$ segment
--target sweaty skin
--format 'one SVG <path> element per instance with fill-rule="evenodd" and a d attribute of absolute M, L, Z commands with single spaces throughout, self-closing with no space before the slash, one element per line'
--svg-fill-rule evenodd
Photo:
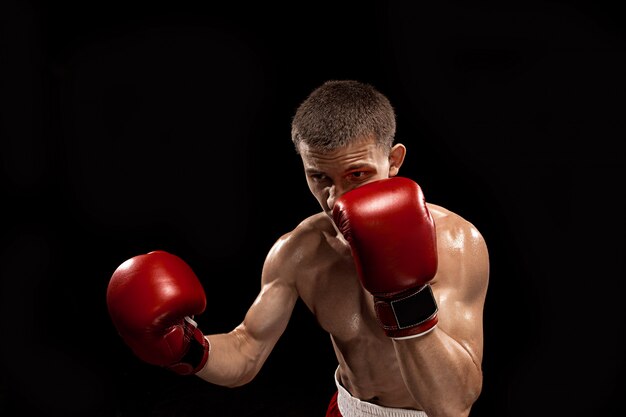
<path fill-rule="evenodd" d="M 371 296 L 360 284 L 348 244 L 332 222 L 330 215 L 335 200 L 345 192 L 369 182 L 397 175 L 407 149 L 398 143 L 389 152 L 377 146 L 372 138 L 364 139 L 333 152 L 321 153 L 301 145 L 300 151 L 309 188 L 320 204 L 322 212 L 305 219 L 292 231 L 280 237 L 268 254 L 263 267 L 261 291 L 240 325 L 229 333 L 207 336 L 211 344 L 209 360 L 198 376 L 212 383 L 228 386 L 237 386 L 252 381 L 286 327 L 298 297 L 307 305 L 323 329 L 330 334 L 339 365 L 339 381 L 353 396 L 382 406 L 425 410 L 429 416 L 466 416 L 481 390 L 482 380 L 481 366 L 483 345 L 482 316 L 489 272 L 487 248 L 481 235 L 473 225 L 451 211 L 433 204 L 427 204 L 436 225 L 439 262 L 438 271 L 431 284 L 439 307 L 439 323 L 435 330 L 421 337 L 405 340 L 393 340 L 386 336 L 376 320 Z"/>

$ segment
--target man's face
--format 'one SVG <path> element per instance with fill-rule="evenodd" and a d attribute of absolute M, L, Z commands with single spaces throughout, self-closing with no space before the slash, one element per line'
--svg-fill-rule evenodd
<path fill-rule="evenodd" d="M 396 175 L 404 157 L 404 147 L 398 144 L 393 147 L 391 152 L 387 152 L 377 145 L 374 138 L 368 138 L 330 152 L 323 152 L 309 147 L 305 144 L 300 144 L 300 152 L 308 185 L 312 193 L 320 204 L 324 212 L 332 218 L 332 211 L 335 201 L 345 193 L 364 184 Z"/>

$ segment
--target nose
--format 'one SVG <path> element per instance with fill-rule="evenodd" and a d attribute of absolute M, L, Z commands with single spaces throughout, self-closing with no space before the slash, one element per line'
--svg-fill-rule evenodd
<path fill-rule="evenodd" d="M 329 191 L 327 199 L 327 206 L 331 212 L 332 212 L 336 199 L 336 188 L 334 185 L 329 188 Z"/>
<path fill-rule="evenodd" d="M 330 211 L 332 211 L 335 203 L 337 199 L 339 199 L 346 191 L 343 187 L 339 187 L 336 185 L 332 185 L 329 190 L 329 192 L 327 200 L 327 205 Z"/>

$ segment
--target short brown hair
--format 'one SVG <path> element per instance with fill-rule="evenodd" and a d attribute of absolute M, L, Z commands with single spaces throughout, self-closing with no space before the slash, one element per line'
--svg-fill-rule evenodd
<path fill-rule="evenodd" d="M 396 128 L 396 118 L 394 110 L 388 99 L 371 85 L 353 80 L 331 80 L 324 83 L 313 91 L 299 106 L 292 121 L 291 137 L 298 153 L 300 143 L 304 143 L 320 151 L 331 151 L 347 145 L 353 141 L 373 134 L 380 145 L 386 149 L 390 149 L 393 142 Z"/>

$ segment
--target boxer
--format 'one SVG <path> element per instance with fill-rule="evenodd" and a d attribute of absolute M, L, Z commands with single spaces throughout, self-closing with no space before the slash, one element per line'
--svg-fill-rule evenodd
<path fill-rule="evenodd" d="M 239 326 L 226 334 L 203 335 L 192 318 L 203 311 L 207 301 L 198 279 L 188 265 L 178 256 L 160 250 L 126 260 L 112 275 L 107 292 L 108 311 L 121 336 L 140 359 L 184 375 L 195 375 L 208 382 L 233 388 L 250 382 L 257 374 L 286 327 L 297 299 L 301 298 L 330 336 L 339 363 L 334 377 L 338 392 L 331 398 L 326 417 L 381 416 L 467 416 L 481 391 L 483 343 L 482 319 L 489 274 L 488 246 L 475 226 L 454 212 L 426 201 L 422 189 L 414 180 L 398 175 L 406 154 L 406 146 L 394 142 L 396 123 L 394 110 L 386 97 L 369 84 L 350 80 L 326 82 L 316 89 L 300 104 L 292 121 L 292 140 L 301 158 L 308 188 L 320 204 L 321 211 L 303 220 L 299 225 L 279 238 L 268 253 L 262 269 L 260 292 Z"/>

